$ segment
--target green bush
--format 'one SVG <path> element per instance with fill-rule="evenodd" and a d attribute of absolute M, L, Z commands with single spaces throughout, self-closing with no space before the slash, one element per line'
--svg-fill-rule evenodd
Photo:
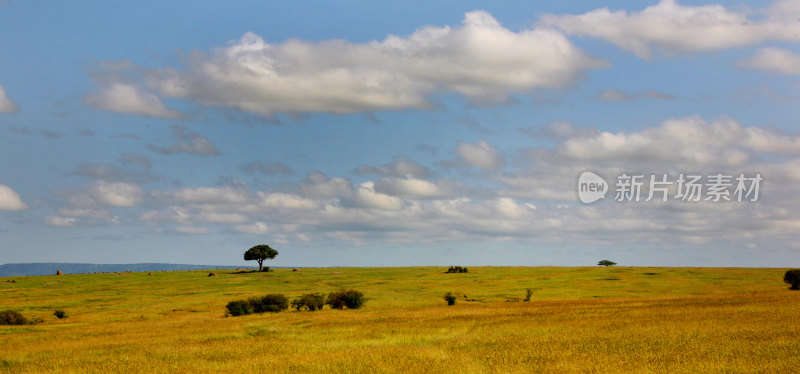
<path fill-rule="evenodd" d="M 20 313 L 16 311 L 12 310 L 5 310 L 0 313 L 0 325 L 24 325 L 30 322 Z"/>
<path fill-rule="evenodd" d="M 247 301 L 243 300 L 236 300 L 229 302 L 226 306 L 228 314 L 235 316 L 245 315 L 253 313 L 253 309 Z"/>
<path fill-rule="evenodd" d="M 54 311 L 54 315 L 59 319 L 67 318 L 67 317 L 66 313 L 62 310 L 60 309 L 58 309 Z"/>
<path fill-rule="evenodd" d="M 524 300 L 525 302 L 529 302 L 530 301 L 533 294 L 533 290 L 531 289 L 527 289 L 526 292 L 526 296 Z"/>
<path fill-rule="evenodd" d="M 361 308 L 367 300 L 361 292 L 354 290 L 340 290 L 336 292 L 332 292 L 329 294 L 325 303 L 334 309 L 356 309 Z"/>
<path fill-rule="evenodd" d="M 446 272 L 447 273 L 468 273 L 468 269 L 467 267 L 455 266 L 450 266 Z"/>
<path fill-rule="evenodd" d="M 269 294 L 264 296 L 250 298 L 248 301 L 253 309 L 254 313 L 275 313 L 288 309 L 288 300 L 283 294 Z"/>
<path fill-rule="evenodd" d="M 325 302 L 325 295 L 321 293 L 311 293 L 309 294 L 305 294 L 294 299 L 290 305 L 299 311 L 304 310 L 311 311 L 315 311 L 323 309 Z"/>
<path fill-rule="evenodd" d="M 455 305 L 457 297 L 451 292 L 449 292 L 443 296 L 444 300 L 448 303 L 446 304 L 450 306 Z"/>
<path fill-rule="evenodd" d="M 271 271 L 270 267 L 266 266 L 264 266 L 261 271 L 262 272 L 269 272 Z"/>

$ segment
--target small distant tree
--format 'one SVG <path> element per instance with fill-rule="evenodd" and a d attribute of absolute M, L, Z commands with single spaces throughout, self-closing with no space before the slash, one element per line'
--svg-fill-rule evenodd
<path fill-rule="evenodd" d="M 524 300 L 526 302 L 530 302 L 531 298 L 533 294 L 533 290 L 529 288 L 526 291 L 526 296 Z"/>
<path fill-rule="evenodd" d="M 597 265 L 600 266 L 606 266 L 604 267 L 613 266 L 617 264 L 617 263 L 614 262 L 609 260 L 600 260 Z"/>
<path fill-rule="evenodd" d="M 800 290 L 800 269 L 793 269 L 787 271 L 784 276 L 784 282 L 791 285 L 790 290 Z"/>
<path fill-rule="evenodd" d="M 456 301 L 456 295 L 451 292 L 449 292 L 443 296 L 443 298 L 447 303 L 448 307 L 449 306 L 455 305 Z"/>
<path fill-rule="evenodd" d="M 262 245 L 257 245 L 251 248 L 244 253 L 244 260 L 249 261 L 254 260 L 258 262 L 259 266 L 259 271 L 263 271 L 263 264 L 264 260 L 269 259 L 274 259 L 278 255 L 278 251 L 265 244 L 260 244 Z"/>

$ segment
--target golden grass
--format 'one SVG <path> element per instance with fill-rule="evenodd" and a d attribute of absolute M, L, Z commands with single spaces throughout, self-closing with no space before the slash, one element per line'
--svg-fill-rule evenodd
<path fill-rule="evenodd" d="M 216 271 L 218 277 L 206 277 L 208 272 L 147 273 L 14 277 L 17 283 L 0 283 L 0 309 L 12 308 L 46 321 L 34 326 L 0 326 L 0 371 L 15 372 L 295 372 L 387 373 L 406 372 L 658 372 L 663 373 L 740 372 L 791 373 L 800 366 L 800 292 L 789 291 L 781 281 L 784 269 L 640 268 L 565 268 L 471 267 L 468 274 L 443 274 L 444 268 L 419 267 L 415 268 L 370 268 L 278 270 L 269 274 L 238 274 L 224 270 Z M 224 305 L 230 300 L 280 291 L 290 297 L 309 292 L 328 292 L 344 286 L 363 291 L 370 300 L 362 310 L 281 313 L 224 318 Z M 441 295 L 450 290 L 464 294 L 455 306 L 447 307 Z M 510 298 L 524 298 L 526 288 L 535 289 L 532 302 L 505 302 Z M 51 314 L 54 309 L 64 309 L 70 317 L 59 321 Z"/>

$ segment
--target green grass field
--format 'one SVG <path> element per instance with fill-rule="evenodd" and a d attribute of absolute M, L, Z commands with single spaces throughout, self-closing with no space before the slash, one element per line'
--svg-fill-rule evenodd
<path fill-rule="evenodd" d="M 36 325 L 0 326 L 0 372 L 171 372 L 329 372 L 352 373 L 397 372 L 611 372 L 652 372 L 675 373 L 718 372 L 796 372 L 800 365 L 800 291 L 789 291 L 781 279 L 786 269 L 715 268 L 475 267 L 465 274 L 445 274 L 443 266 L 405 268 L 348 268 L 280 269 L 267 273 L 237 273 L 231 270 L 216 270 L 217 277 L 207 277 L 209 271 L 69 275 L 0 278 L 0 310 L 13 309 L 44 321 Z M 350 287 L 364 292 L 369 299 L 364 309 L 277 313 L 225 318 L 223 309 L 228 301 L 270 293 L 282 293 L 291 298 L 307 292 L 328 292 Z M 441 296 L 448 291 L 461 294 L 456 305 L 448 307 Z M 534 290 L 531 302 L 513 302 L 524 297 L 527 288 Z M 53 310 L 63 309 L 69 318 L 56 319 Z"/>

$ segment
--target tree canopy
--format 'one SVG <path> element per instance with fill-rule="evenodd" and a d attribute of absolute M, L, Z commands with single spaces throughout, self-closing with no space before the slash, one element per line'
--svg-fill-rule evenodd
<path fill-rule="evenodd" d="M 265 244 L 260 244 L 262 245 L 257 245 L 247 250 L 244 254 L 244 260 L 249 261 L 253 260 L 258 262 L 259 266 L 259 271 L 263 271 L 263 261 L 267 259 L 274 259 L 278 255 L 278 251 Z"/>
<path fill-rule="evenodd" d="M 616 263 L 612 261 L 608 260 L 600 260 L 597 265 L 600 266 L 604 266 L 606 267 L 616 265 Z"/>

